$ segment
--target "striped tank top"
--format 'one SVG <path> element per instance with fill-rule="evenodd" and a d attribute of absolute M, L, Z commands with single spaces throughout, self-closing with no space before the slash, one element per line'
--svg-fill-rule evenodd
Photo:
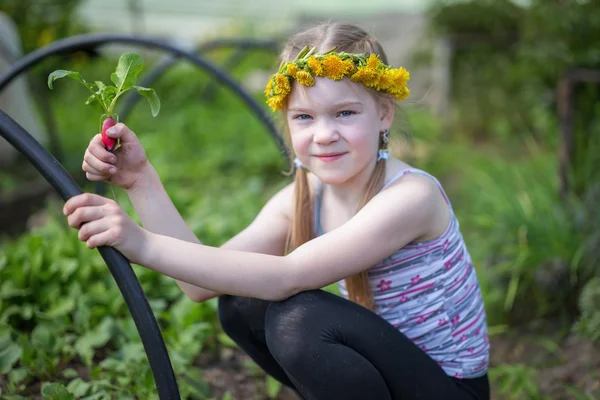
<path fill-rule="evenodd" d="M 427 172 L 414 168 L 400 171 L 388 180 L 380 190 L 384 190 L 397 180 L 409 173 L 424 174 L 435 181 L 445 199 L 450 211 L 450 221 L 446 230 L 441 236 L 427 241 L 410 243 L 372 267 L 368 271 L 377 314 L 393 325 L 435 360 L 448 375 L 458 378 L 474 378 L 482 376 L 487 372 L 489 357 L 489 343 L 484 305 L 475 269 L 459 228 L 459 224 L 451 205 L 439 181 Z M 322 194 L 322 183 L 316 179 L 314 211 L 314 224 L 317 236 L 323 234 L 320 222 L 320 213 Z M 348 298 L 345 280 L 340 280 L 338 284 L 341 296 Z"/>

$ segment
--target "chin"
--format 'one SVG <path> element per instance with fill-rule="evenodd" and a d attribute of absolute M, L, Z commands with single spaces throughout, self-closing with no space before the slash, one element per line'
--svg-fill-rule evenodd
<path fill-rule="evenodd" d="M 336 185 L 345 183 L 351 179 L 352 175 L 346 171 L 340 170 L 319 170 L 317 171 L 313 171 L 313 173 L 322 183 L 330 185 Z"/>

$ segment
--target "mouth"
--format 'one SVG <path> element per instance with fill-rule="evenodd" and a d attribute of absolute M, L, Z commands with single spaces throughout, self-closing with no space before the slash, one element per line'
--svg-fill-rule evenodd
<path fill-rule="evenodd" d="M 331 162 L 337 160 L 347 153 L 343 152 L 338 152 L 336 153 L 327 153 L 315 155 L 315 157 L 324 162 Z"/>

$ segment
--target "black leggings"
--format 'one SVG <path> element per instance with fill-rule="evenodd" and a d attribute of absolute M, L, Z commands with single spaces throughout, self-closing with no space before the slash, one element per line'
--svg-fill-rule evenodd
<path fill-rule="evenodd" d="M 273 302 L 258 299 L 224 295 L 220 296 L 218 315 L 224 331 L 263 369 L 274 378 L 293 389 L 305 399 L 315 400 L 357 399 L 361 400 L 410 399 L 488 400 L 490 396 L 487 375 L 472 379 L 456 379 L 448 376 L 436 362 L 404 335 L 378 315 L 357 304 L 322 290 L 314 290 L 297 294 L 283 301 Z"/>

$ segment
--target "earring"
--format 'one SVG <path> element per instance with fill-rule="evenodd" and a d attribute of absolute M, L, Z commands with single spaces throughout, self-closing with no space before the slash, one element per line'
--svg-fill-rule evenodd
<path fill-rule="evenodd" d="M 382 138 L 383 143 L 387 144 L 389 141 L 388 135 L 389 133 L 389 129 L 385 129 L 385 130 L 381 132 Z"/>
<path fill-rule="evenodd" d="M 298 157 L 297 156 L 294 160 L 294 164 L 296 168 L 301 169 L 301 168 L 305 168 L 304 164 L 300 161 Z"/>
<path fill-rule="evenodd" d="M 386 129 L 380 132 L 383 144 L 384 149 L 379 149 L 378 153 L 377 162 L 381 160 L 385 160 L 389 159 L 389 150 L 386 148 L 389 141 L 389 136 L 388 138 L 389 131 L 390 130 Z"/>
<path fill-rule="evenodd" d="M 381 160 L 388 160 L 389 158 L 389 151 L 386 149 L 380 149 L 378 153 L 377 162 Z"/>

